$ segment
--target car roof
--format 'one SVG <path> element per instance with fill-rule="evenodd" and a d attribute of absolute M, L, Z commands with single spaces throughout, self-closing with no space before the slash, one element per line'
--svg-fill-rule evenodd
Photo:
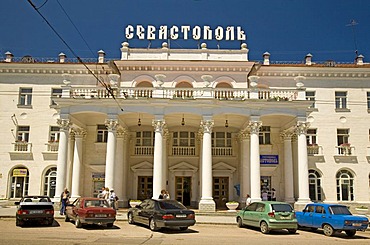
<path fill-rule="evenodd" d="M 291 205 L 289 203 L 277 201 L 256 201 L 252 203 L 257 203 L 272 204 L 286 204 Z"/>
<path fill-rule="evenodd" d="M 347 207 L 346 205 L 340 204 L 336 204 L 322 203 L 310 203 L 306 205 L 314 206 L 318 206 L 318 205 L 326 207 L 335 206 L 340 206 Z"/>
<path fill-rule="evenodd" d="M 83 200 L 107 200 L 103 198 L 92 197 L 81 197 L 78 199 Z"/>

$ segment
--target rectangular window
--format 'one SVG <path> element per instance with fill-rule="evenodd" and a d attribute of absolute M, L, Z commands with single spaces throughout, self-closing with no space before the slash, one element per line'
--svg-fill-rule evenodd
<path fill-rule="evenodd" d="M 174 132 L 173 135 L 173 146 L 179 146 L 190 147 L 194 147 L 195 145 L 195 133 L 193 132 L 182 131 L 178 132 Z"/>
<path fill-rule="evenodd" d="M 212 147 L 231 147 L 231 133 L 227 132 L 213 132 L 212 135 Z"/>
<path fill-rule="evenodd" d="M 339 146 L 343 144 L 347 144 L 351 143 L 349 141 L 349 129 L 337 129 L 337 140 L 338 146 Z"/>
<path fill-rule="evenodd" d="M 370 92 L 367 92 L 367 108 L 370 112 Z"/>
<path fill-rule="evenodd" d="M 338 109 L 347 109 L 347 92 L 343 91 L 344 92 L 340 92 L 336 91 L 335 94 L 335 108 Z"/>
<path fill-rule="evenodd" d="M 140 132 L 136 132 L 136 146 L 154 146 L 154 132 L 152 131 L 138 131 Z"/>
<path fill-rule="evenodd" d="M 101 143 L 105 142 L 106 144 L 108 136 L 108 131 L 106 126 L 104 125 L 97 125 L 97 142 L 103 142 Z"/>
<path fill-rule="evenodd" d="M 315 108 L 315 91 L 306 91 L 306 100 L 311 101 L 312 101 L 312 105 L 308 108 Z"/>
<path fill-rule="evenodd" d="M 308 146 L 317 145 L 317 129 L 308 129 L 307 132 L 306 136 L 307 140 L 307 144 Z"/>
<path fill-rule="evenodd" d="M 270 137 L 271 135 L 270 130 L 270 126 L 263 126 L 260 128 L 259 135 L 259 144 L 263 144 L 261 145 L 267 144 L 271 144 Z"/>
<path fill-rule="evenodd" d="M 62 94 L 62 89 L 58 88 L 52 88 L 51 97 L 51 105 L 56 105 L 56 104 L 53 99 L 56 98 L 61 98 Z"/>
<path fill-rule="evenodd" d="M 19 105 L 24 106 L 31 106 L 32 102 L 32 88 L 20 88 L 19 93 Z"/>
<path fill-rule="evenodd" d="M 52 126 L 50 127 L 49 136 L 49 140 L 50 144 L 52 142 L 59 142 L 60 134 L 60 127 L 56 126 Z"/>
<path fill-rule="evenodd" d="M 29 142 L 30 126 L 17 126 L 17 141 L 20 142 Z"/>

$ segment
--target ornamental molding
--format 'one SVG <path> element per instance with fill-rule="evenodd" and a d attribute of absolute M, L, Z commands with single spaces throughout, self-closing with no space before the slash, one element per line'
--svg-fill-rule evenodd
<path fill-rule="evenodd" d="M 116 130 L 119 124 L 117 119 L 106 119 L 105 121 L 105 125 L 109 131 Z"/>
<path fill-rule="evenodd" d="M 298 135 L 305 134 L 306 134 L 308 129 L 310 125 L 308 122 L 298 121 L 296 126 L 295 129 L 295 130 Z"/>
<path fill-rule="evenodd" d="M 202 120 L 201 123 L 200 128 L 201 126 L 201 132 L 206 133 L 212 133 L 212 130 L 214 125 L 214 121 L 212 120 Z"/>
<path fill-rule="evenodd" d="M 61 129 L 61 130 L 68 131 L 70 128 L 72 124 L 70 120 L 68 119 L 57 119 L 57 123 Z"/>
<path fill-rule="evenodd" d="M 71 131 L 71 137 L 72 135 L 75 139 L 78 138 L 82 139 L 86 138 L 87 134 L 87 131 L 85 129 L 81 128 L 72 128 Z"/>
<path fill-rule="evenodd" d="M 250 67 L 228 67 L 203 66 L 202 67 L 198 66 L 144 66 L 137 65 L 135 66 L 121 66 L 120 65 L 119 70 L 123 72 L 132 71 L 154 71 L 156 72 L 163 71 L 163 72 L 167 71 L 174 72 L 172 71 L 185 72 L 248 72 L 250 71 Z"/>
<path fill-rule="evenodd" d="M 154 126 L 154 131 L 157 133 L 163 133 L 165 128 L 166 123 L 164 119 L 162 120 L 153 120 L 152 123 L 153 128 Z"/>
<path fill-rule="evenodd" d="M 262 125 L 262 122 L 260 121 L 250 121 L 248 127 L 248 128 L 250 132 L 250 134 L 258 134 L 260 129 Z"/>

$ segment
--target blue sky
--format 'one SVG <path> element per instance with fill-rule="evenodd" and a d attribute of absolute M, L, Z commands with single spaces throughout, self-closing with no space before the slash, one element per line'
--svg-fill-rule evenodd
<path fill-rule="evenodd" d="M 365 57 L 365 62 L 370 61 L 370 0 L 209 0 L 111 0 L 107 1 L 97 0 L 31 0 L 38 7 L 42 6 L 39 10 L 47 19 L 70 46 L 78 56 L 85 58 L 97 57 L 97 51 L 101 49 L 105 51 L 108 58 L 119 58 L 121 44 L 125 39 L 125 26 L 130 25 L 178 25 L 202 26 L 208 25 L 214 28 L 218 26 L 241 26 L 246 33 L 249 50 L 249 60 L 262 60 L 262 54 L 267 51 L 271 54 L 271 61 L 301 61 L 307 53 L 311 53 L 314 61 L 334 60 L 338 62 L 352 62 L 355 57 L 355 46 Z M 73 57 L 70 51 L 58 38 L 26 0 L 0 0 L 0 58 L 3 58 L 6 51 L 11 51 L 16 58 L 28 55 L 35 57 L 57 57 L 60 52 L 64 52 L 69 58 Z M 193 40 L 177 40 L 171 42 L 171 48 L 197 48 L 199 43 Z M 239 48 L 240 41 L 220 41 L 220 48 L 231 49 Z M 131 47 L 147 47 L 150 42 L 136 39 L 129 41 Z M 86 41 L 89 47 L 85 43 L 58 4 L 60 3 Z M 153 41 L 150 47 L 157 48 L 161 46 L 162 41 Z M 217 48 L 216 42 L 206 41 L 209 48 Z M 353 18 L 358 23 L 354 28 L 347 26 Z"/>

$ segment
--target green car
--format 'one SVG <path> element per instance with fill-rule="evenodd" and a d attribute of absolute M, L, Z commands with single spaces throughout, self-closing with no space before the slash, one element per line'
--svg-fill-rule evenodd
<path fill-rule="evenodd" d="M 260 201 L 258 202 L 253 202 L 248 206 L 238 212 L 237 217 L 237 221 L 238 227 L 249 226 L 260 227 L 260 229 L 263 234 L 267 234 L 272 230 L 276 230 L 287 229 L 290 234 L 296 233 L 298 226 L 296 216 L 294 211 L 292 207 L 289 203 L 273 201 Z"/>

